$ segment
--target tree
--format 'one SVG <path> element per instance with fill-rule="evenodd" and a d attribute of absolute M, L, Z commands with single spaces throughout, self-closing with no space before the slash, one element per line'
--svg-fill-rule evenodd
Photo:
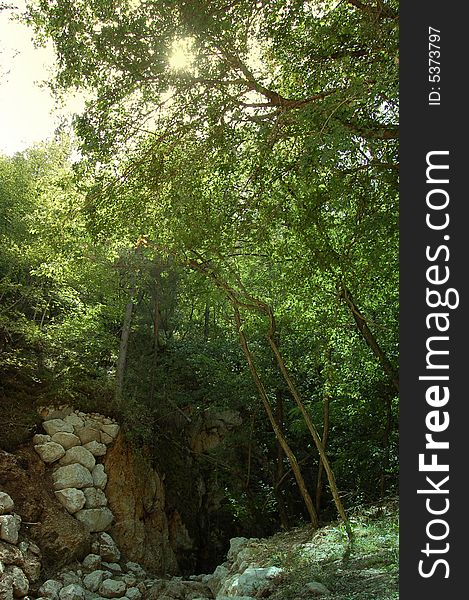
<path fill-rule="evenodd" d="M 397 172 L 398 15 L 396 2 L 237 2 L 233 3 L 172 1 L 158 2 L 79 2 L 52 4 L 42 1 L 30 5 L 26 18 L 43 38 L 50 37 L 55 45 L 60 65 L 53 86 L 56 91 L 77 87 L 89 94 L 87 109 L 75 122 L 86 158 L 79 167 L 87 192 L 84 210 L 88 229 L 95 238 L 115 246 L 147 236 L 149 261 L 172 259 L 179 267 L 200 259 L 233 290 L 244 284 L 243 298 L 262 298 L 262 314 L 239 314 L 238 330 L 245 357 L 255 356 L 262 386 L 256 385 L 263 401 L 277 385 L 271 364 L 273 355 L 289 393 L 284 434 L 278 426 L 279 440 L 294 433 L 298 442 L 305 431 L 314 437 L 316 457 L 325 467 L 321 437 L 312 425 L 322 419 L 324 398 L 332 398 L 328 441 L 334 465 L 353 464 L 351 479 L 358 468 L 345 444 L 337 449 L 347 430 L 358 431 L 371 413 L 373 424 L 386 422 L 387 448 L 391 442 L 393 394 L 384 382 L 396 379 L 397 345 Z M 194 318 L 199 319 L 207 344 L 207 307 L 220 301 L 217 290 L 204 291 L 204 303 L 177 304 L 180 318 L 176 332 L 193 341 Z M 268 349 L 261 348 L 266 319 L 282 335 L 281 355 L 274 334 L 268 336 Z M 366 461 L 379 464 L 378 440 L 366 446 Z M 333 380 L 323 375 L 327 362 L 335 374 Z M 180 51 L 185 62 L 176 69 L 174 57 Z M 148 287 L 142 293 L 142 303 L 149 298 Z M 143 310 L 133 315 L 144 323 Z M 331 483 L 336 502 L 340 495 Z M 241 326 L 250 328 L 249 340 Z M 325 357 L 333 347 L 331 362 Z M 380 407 L 389 407 L 384 418 Z"/>

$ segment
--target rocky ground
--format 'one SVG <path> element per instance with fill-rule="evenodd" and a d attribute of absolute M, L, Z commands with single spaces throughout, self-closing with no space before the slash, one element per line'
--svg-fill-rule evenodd
<path fill-rule="evenodd" d="M 20 542 L 21 518 L 14 513 L 14 502 L 6 493 L 0 493 L 1 524 L 0 559 L 0 598 L 7 600 L 36 598 L 42 600 L 97 600 L 119 598 L 126 600 L 248 600 L 268 597 L 272 600 L 326 597 L 331 600 L 396 600 L 398 596 L 397 527 L 397 506 L 391 504 L 358 513 L 352 520 L 355 540 L 350 545 L 341 526 L 329 525 L 312 534 L 310 527 L 302 527 L 265 539 L 232 538 L 226 561 L 211 574 L 196 575 L 186 578 L 172 576 L 162 577 L 151 576 L 137 563 L 123 560 L 121 552 L 110 535 L 105 532 L 92 534 L 91 552 L 80 562 L 73 562 L 52 575 L 41 569 L 41 552 L 35 543 L 24 539 Z"/>
<path fill-rule="evenodd" d="M 119 436 L 119 424 L 101 415 L 80 413 L 67 408 L 65 412 L 46 410 L 42 415 L 44 432 L 35 434 L 30 443 L 15 455 L 0 450 L 0 600 L 99 600 L 117 598 L 124 600 L 249 600 L 268 597 L 274 600 L 327 597 L 333 600 L 394 600 L 398 598 L 398 512 L 397 501 L 358 511 L 350 519 L 355 534 L 350 544 L 342 525 L 329 525 L 314 532 L 307 526 L 280 533 L 268 539 L 232 538 L 225 561 L 211 573 L 187 577 L 173 576 L 177 570 L 176 553 L 171 545 L 171 525 L 164 512 L 164 490 L 158 474 L 150 469 L 138 470 L 132 453 Z M 173 539 L 179 540 L 186 531 L 181 523 Z"/>

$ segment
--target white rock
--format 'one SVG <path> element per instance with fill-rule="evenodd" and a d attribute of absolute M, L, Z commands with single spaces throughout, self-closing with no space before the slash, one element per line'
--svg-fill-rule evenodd
<path fill-rule="evenodd" d="M 34 448 L 44 462 L 48 464 L 55 462 L 60 459 L 65 455 L 65 451 L 63 447 L 59 444 L 53 441 L 51 441 L 43 444 L 35 445 Z"/>
<path fill-rule="evenodd" d="M 14 507 L 14 503 L 10 495 L 5 492 L 0 492 L 0 515 L 11 512 L 12 511 Z"/>
<path fill-rule="evenodd" d="M 90 554 L 85 557 L 85 558 L 82 563 L 83 567 L 87 570 L 91 571 L 95 571 L 99 569 L 101 565 L 101 557 L 97 554 Z"/>
<path fill-rule="evenodd" d="M 107 450 L 106 445 L 95 440 L 92 441 L 85 444 L 84 443 L 84 448 L 85 448 L 91 452 L 95 457 L 100 457 L 105 455 Z"/>
<path fill-rule="evenodd" d="M 119 561 L 121 557 L 121 553 L 116 543 L 112 537 L 107 533 L 101 533 L 98 539 L 99 543 L 99 553 L 103 560 L 109 562 L 115 562 Z M 126 565 L 133 564 L 137 564 L 135 563 L 129 563 Z M 127 565 L 128 570 L 130 570 L 128 567 Z"/>
<path fill-rule="evenodd" d="M 114 439 L 109 435 L 103 431 L 101 431 L 100 434 L 100 439 L 102 444 L 108 445 L 112 443 Z"/>
<path fill-rule="evenodd" d="M 80 439 L 75 434 L 66 432 L 58 432 L 52 436 L 52 441 L 59 444 L 66 450 L 73 447 L 81 444 Z"/>
<path fill-rule="evenodd" d="M 26 596 L 29 590 L 29 582 L 26 576 L 20 568 L 16 566 L 8 567 L 8 577 L 10 581 L 13 591 L 14 597 L 19 598 Z"/>
<path fill-rule="evenodd" d="M 79 437 L 82 444 L 86 444 L 92 441 L 100 442 L 100 430 L 96 427 L 85 426 L 83 427 L 75 429 L 75 434 Z"/>
<path fill-rule="evenodd" d="M 75 517 L 83 523 L 88 528 L 90 532 L 101 532 L 106 530 L 112 522 L 113 518 L 112 512 L 107 507 L 100 507 L 102 508 L 88 509 L 83 509 L 75 513 Z"/>
<path fill-rule="evenodd" d="M 98 569 L 99 570 L 95 570 L 84 577 L 83 581 L 84 585 L 88 590 L 92 592 L 96 592 L 104 579 L 111 575 L 106 571 Z"/>
<path fill-rule="evenodd" d="M 66 423 L 70 424 L 74 428 L 80 428 L 84 426 L 84 421 L 78 414 L 74 413 L 72 413 L 63 419 Z"/>
<path fill-rule="evenodd" d="M 118 574 L 122 573 L 122 569 L 120 565 L 117 563 L 115 563 L 103 562 L 102 565 L 103 566 L 107 569 L 113 573 L 117 573 Z"/>
<path fill-rule="evenodd" d="M 213 574 L 208 581 L 208 585 L 214 595 L 216 595 L 220 589 L 223 583 L 229 576 L 229 569 L 222 565 L 218 565 L 215 570 Z"/>
<path fill-rule="evenodd" d="M 61 432 L 66 432 L 73 433 L 74 430 L 72 425 L 66 422 L 62 419 L 53 419 L 43 422 L 43 427 L 48 435 L 52 436 L 56 433 Z"/>
<path fill-rule="evenodd" d="M 103 423 L 101 426 L 101 430 L 112 438 L 114 439 L 117 435 L 120 429 L 118 424 L 114 423 Z"/>
<path fill-rule="evenodd" d="M 0 516 L 0 539 L 1 539 L 12 544 L 16 544 L 18 540 L 18 535 L 21 524 L 21 517 L 15 513 L 11 515 L 4 515 Z"/>
<path fill-rule="evenodd" d="M 249 543 L 249 539 L 244 537 L 238 537 L 230 539 L 230 547 L 227 554 L 227 561 L 234 562 L 238 553 Z"/>
<path fill-rule="evenodd" d="M 125 564 L 127 571 L 128 571 L 133 574 L 137 577 L 141 578 L 145 578 L 146 576 L 146 572 L 140 564 L 130 561 Z"/>
<path fill-rule="evenodd" d="M 64 587 L 60 590 L 59 595 L 60 600 L 85 600 L 85 592 L 83 588 L 79 585 L 75 583 L 70 584 Z"/>
<path fill-rule="evenodd" d="M 43 444 L 47 442 L 51 441 L 51 436 L 46 434 L 37 434 L 33 436 L 33 443 L 34 445 Z"/>
<path fill-rule="evenodd" d="M 59 467 L 52 475 L 55 490 L 61 490 L 65 488 L 77 488 L 81 489 L 93 486 L 93 479 L 89 470 L 80 464 L 73 464 Z"/>
<path fill-rule="evenodd" d="M 103 491 L 97 488 L 91 487 L 86 489 L 84 493 L 86 500 L 86 508 L 98 508 L 107 505 L 107 500 L 106 496 Z"/>
<path fill-rule="evenodd" d="M 219 595 L 236 596 L 257 596 L 265 595 L 275 582 L 283 573 L 283 569 L 271 566 L 265 568 L 249 567 L 241 574 L 237 573 L 224 582 L 220 590 Z"/>
<path fill-rule="evenodd" d="M 105 598 L 116 598 L 124 596 L 126 589 L 125 583 L 120 581 L 116 581 L 111 579 L 105 579 L 101 584 L 99 588 L 99 594 Z"/>
<path fill-rule="evenodd" d="M 131 587 L 129 588 L 128 588 L 125 594 L 125 596 L 131 600 L 139 600 L 143 596 L 137 587 Z"/>
<path fill-rule="evenodd" d="M 325 596 L 330 595 L 330 592 L 327 587 L 322 584 L 323 583 L 313 581 L 306 584 L 305 588 L 308 594 L 309 595 L 314 597 Z"/>
<path fill-rule="evenodd" d="M 94 468 L 92 472 L 93 485 L 97 488 L 104 490 L 107 483 L 107 476 L 104 469 L 104 465 L 98 463 Z"/>
<path fill-rule="evenodd" d="M 62 504 L 70 514 L 73 514 L 84 507 L 86 502 L 86 497 L 82 490 L 74 488 L 66 488 L 61 490 L 55 491 L 55 494 L 60 503 Z"/>
<path fill-rule="evenodd" d="M 135 575 L 127 573 L 121 576 L 121 580 L 125 582 L 127 587 L 135 587 L 137 583 L 137 579 Z"/>
<path fill-rule="evenodd" d="M 81 464 L 90 471 L 92 471 L 96 463 L 96 460 L 89 450 L 81 446 L 76 446 L 71 448 L 66 451 L 64 456 L 60 460 L 60 465 L 64 466 L 74 464 Z"/>
<path fill-rule="evenodd" d="M 59 576 L 63 583 L 63 588 L 72 584 L 76 584 L 81 585 L 81 578 L 77 571 L 69 570 L 70 571 L 65 571 L 60 574 L 60 576 Z"/>
<path fill-rule="evenodd" d="M 38 590 L 40 595 L 44 597 L 49 598 L 52 600 L 58 600 L 59 596 L 59 593 L 63 586 L 61 582 L 52 579 L 44 582 L 42 586 Z"/>

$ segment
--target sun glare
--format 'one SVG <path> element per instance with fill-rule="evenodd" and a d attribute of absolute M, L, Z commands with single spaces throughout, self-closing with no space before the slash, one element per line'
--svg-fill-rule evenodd
<path fill-rule="evenodd" d="M 193 44 L 193 40 L 188 37 L 184 38 L 180 38 L 173 41 L 171 48 L 171 53 L 169 59 L 169 65 L 172 70 L 188 70 L 192 65 L 194 58 L 194 54 L 192 50 Z"/>

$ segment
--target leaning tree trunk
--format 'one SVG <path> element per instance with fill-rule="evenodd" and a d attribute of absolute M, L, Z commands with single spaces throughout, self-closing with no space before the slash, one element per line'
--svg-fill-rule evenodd
<path fill-rule="evenodd" d="M 286 367 L 284 360 L 275 341 L 276 326 L 274 316 L 271 307 L 267 304 L 252 296 L 243 289 L 241 292 L 235 290 L 226 282 L 221 279 L 215 272 L 196 260 L 190 260 L 189 265 L 212 279 L 217 286 L 224 291 L 234 308 L 235 312 L 235 318 L 242 346 L 254 380 L 265 407 L 273 428 L 289 460 L 296 477 L 301 474 L 298 464 L 276 423 L 268 398 L 254 366 L 241 325 L 239 307 L 250 309 L 267 316 L 269 320 L 269 328 L 267 339 L 274 355 L 281 373 L 299 409 L 316 446 L 324 467 L 337 510 L 344 523 L 348 537 L 352 538 L 352 531 L 341 500 L 332 470 L 317 430 Z M 317 523 L 317 515 L 311 501 L 311 508 L 307 504 L 310 515 L 314 514 L 314 518 Z M 307 498 L 311 499 L 305 486 L 305 503 Z"/>
<path fill-rule="evenodd" d="M 322 440 L 322 444 L 325 450 L 327 446 L 329 434 L 330 418 L 330 399 L 329 395 L 326 395 L 324 401 L 324 415 L 323 420 L 324 422 Z M 322 487 L 323 489 L 322 474 L 323 476 L 324 467 L 322 459 L 320 459 L 318 470 L 316 492 L 316 510 L 319 515 L 321 507 Z"/>
<path fill-rule="evenodd" d="M 316 512 L 310 495 L 308 491 L 297 460 L 276 420 L 269 400 L 267 394 L 258 374 L 244 333 L 242 328 L 242 324 L 238 306 L 233 302 L 235 321 L 239 336 L 242 349 L 247 361 L 249 369 L 270 422 L 275 435 L 288 459 L 298 485 L 300 492 L 305 504 L 313 527 L 317 528 L 319 524 Z"/>
<path fill-rule="evenodd" d="M 272 311 L 269 306 L 264 305 L 270 321 L 270 327 L 268 335 L 268 341 L 277 360 L 278 365 L 284 379 L 301 413 L 318 451 L 320 458 L 327 476 L 332 495 L 338 512 L 344 523 L 349 539 L 352 535 L 352 531 L 343 506 L 338 490 L 334 475 L 320 437 L 309 413 L 306 408 L 296 387 L 287 369 L 284 361 L 274 339 L 275 331 L 275 320 Z"/>
<path fill-rule="evenodd" d="M 282 493 L 281 484 L 285 475 L 284 464 L 283 460 L 285 455 L 281 445 L 277 439 L 277 451 L 275 459 L 273 478 L 274 493 L 277 501 L 279 515 L 282 528 L 287 529 L 290 527 L 288 513 L 285 499 Z M 281 392 L 277 392 L 276 415 L 276 419 L 283 434 L 284 432 L 284 414 L 283 401 Z"/>
<path fill-rule="evenodd" d="M 363 316 L 355 303 L 351 294 L 347 287 L 342 283 L 338 286 L 339 288 L 340 296 L 350 309 L 358 330 L 367 344 L 378 359 L 387 375 L 389 376 L 392 383 L 397 392 L 399 392 L 399 379 L 398 374 L 392 365 L 384 352 L 378 343 L 375 337 L 369 328 L 365 317 Z"/>
<path fill-rule="evenodd" d="M 128 350 L 128 346 L 131 328 L 135 291 L 135 277 L 132 275 L 130 287 L 129 298 L 126 307 L 122 329 L 119 351 L 116 370 L 116 392 L 115 396 L 118 403 L 123 399 L 123 391 Z"/>

